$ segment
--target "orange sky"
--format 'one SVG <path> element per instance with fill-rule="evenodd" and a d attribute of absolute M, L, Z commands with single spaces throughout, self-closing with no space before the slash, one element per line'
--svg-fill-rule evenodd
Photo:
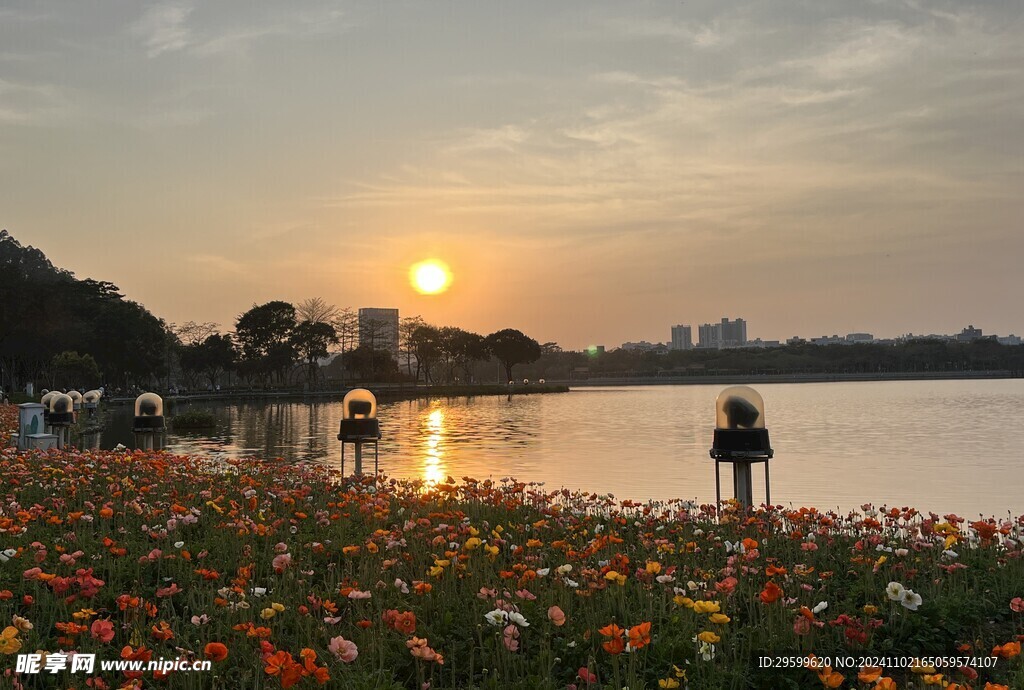
<path fill-rule="evenodd" d="M 1011 2 L 763 3 L 551 2 L 255 3 L 233 8 L 223 3 L 159 2 L 136 8 L 105 1 L 93 7 L 42 2 L 8 3 L 0 12 L 0 225 L 82 277 L 106 279 L 168 321 L 211 320 L 229 327 L 235 316 L 257 302 L 318 296 L 341 306 L 381 306 L 482 332 L 510 326 L 570 348 L 635 340 L 666 341 L 672 324 L 744 317 L 751 337 L 770 339 L 865 331 L 881 336 L 958 331 L 969 322 L 1000 335 L 1024 330 L 1017 299 L 1024 246 L 1024 141 L 1017 130 L 1024 114 L 1024 32 L 1020 4 Z M 419 296 L 407 283 L 409 265 L 432 256 L 450 264 L 456 280 L 444 296 Z"/>

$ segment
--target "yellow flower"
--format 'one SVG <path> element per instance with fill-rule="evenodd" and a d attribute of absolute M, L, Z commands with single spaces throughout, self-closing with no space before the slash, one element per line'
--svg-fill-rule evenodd
<path fill-rule="evenodd" d="M 949 549 L 953 545 L 957 543 L 958 539 L 957 535 L 950 535 L 946 537 L 944 544 L 944 549 Z"/>
<path fill-rule="evenodd" d="M 662 568 L 661 564 L 656 561 L 648 561 L 646 564 L 645 569 L 648 574 L 656 575 L 660 573 Z"/>
<path fill-rule="evenodd" d="M 696 613 L 703 614 L 709 614 L 718 613 L 720 610 L 720 604 L 716 601 L 696 601 L 694 604 L 693 609 Z"/>
<path fill-rule="evenodd" d="M 660 679 L 658 682 L 659 688 L 669 689 L 680 688 L 680 683 L 676 679 L 672 678 L 667 678 L 665 679 Z"/>
<path fill-rule="evenodd" d="M 263 609 L 260 614 L 262 619 L 267 620 L 271 619 L 275 616 L 277 612 L 272 608 L 267 607 Z"/>
<path fill-rule="evenodd" d="M 465 551 L 472 551 L 481 546 L 482 542 L 479 538 L 471 537 L 465 543 L 463 547 Z"/>
<path fill-rule="evenodd" d="M 685 606 L 692 609 L 695 607 L 695 602 L 688 597 L 681 595 L 676 595 L 673 600 L 676 605 L 681 606 Z"/>
<path fill-rule="evenodd" d="M 709 631 L 704 631 L 699 634 L 698 637 L 699 640 L 708 644 L 715 644 L 719 642 L 721 638 L 713 632 Z"/>
<path fill-rule="evenodd" d="M 681 678 L 686 679 L 686 671 L 683 669 L 673 664 L 673 670 L 676 678 Z"/>
<path fill-rule="evenodd" d="M 480 534 L 479 530 L 471 526 L 470 528 L 469 526 L 469 532 L 471 536 L 472 537 L 476 537 Z"/>
<path fill-rule="evenodd" d="M 434 577 L 438 577 L 443 574 L 445 568 L 438 566 L 432 566 L 428 572 L 429 576 Z"/>
<path fill-rule="evenodd" d="M 924 685 L 943 685 L 943 674 L 927 674 L 923 676 Z"/>
<path fill-rule="evenodd" d="M 875 570 L 876 569 L 880 567 L 889 559 L 886 558 L 888 557 L 883 555 L 879 557 L 876 561 L 874 565 Z"/>
<path fill-rule="evenodd" d="M 864 606 L 862 610 L 867 615 L 875 615 L 878 611 L 878 607 L 869 604 Z"/>
<path fill-rule="evenodd" d="M 617 571 L 609 571 L 604 575 L 605 579 L 611 582 L 615 582 L 621 586 L 625 584 L 627 577 L 626 575 L 618 573 Z"/>
<path fill-rule="evenodd" d="M 495 559 L 499 552 L 499 547 L 495 545 L 484 545 L 484 550 L 487 555 L 491 560 Z"/>
<path fill-rule="evenodd" d="M 12 626 L 7 626 L 0 635 L 0 654 L 11 655 L 16 653 L 20 650 L 22 645 L 21 641 L 17 639 L 18 629 Z"/>
<path fill-rule="evenodd" d="M 271 608 L 275 611 L 277 612 L 281 612 L 285 611 L 285 607 L 283 604 L 277 603 L 276 602 L 271 604 Z"/>
<path fill-rule="evenodd" d="M 75 620 L 86 620 L 92 617 L 97 615 L 97 612 L 91 609 L 85 608 L 73 613 L 72 615 Z"/>
<path fill-rule="evenodd" d="M 715 613 L 710 615 L 709 619 L 711 623 L 718 624 L 728 624 L 731 620 L 727 615 L 720 613 Z"/>

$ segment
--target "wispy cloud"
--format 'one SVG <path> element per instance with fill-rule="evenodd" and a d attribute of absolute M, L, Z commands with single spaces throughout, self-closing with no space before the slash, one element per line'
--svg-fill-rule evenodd
<path fill-rule="evenodd" d="M 146 10 L 142 16 L 131 28 L 131 33 L 142 42 L 147 50 L 147 55 L 152 58 L 166 52 L 178 51 L 190 45 L 192 35 L 186 23 L 193 10 L 191 6 L 175 4 L 157 4 Z"/>

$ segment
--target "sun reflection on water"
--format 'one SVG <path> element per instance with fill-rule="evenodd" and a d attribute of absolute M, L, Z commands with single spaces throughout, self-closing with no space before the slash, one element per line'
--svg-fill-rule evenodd
<path fill-rule="evenodd" d="M 425 432 L 421 435 L 424 439 L 422 444 L 423 460 L 422 472 L 424 481 L 432 486 L 445 481 L 447 474 L 446 465 L 443 460 L 444 452 L 441 446 L 441 442 L 446 430 L 444 425 L 445 417 L 443 410 L 436 407 L 424 416 L 422 426 Z"/>

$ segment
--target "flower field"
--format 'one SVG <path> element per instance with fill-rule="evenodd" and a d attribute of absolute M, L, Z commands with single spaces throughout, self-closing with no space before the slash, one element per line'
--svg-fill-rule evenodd
<path fill-rule="evenodd" d="M 748 514 L 680 501 L 643 504 L 519 483 L 462 480 L 433 485 L 383 478 L 343 479 L 322 466 L 251 460 L 239 462 L 138 452 L 84 451 L 19 453 L 0 439 L 0 687 L 314 688 L 702 688 L 1024 688 L 1024 558 L 1024 517 L 980 518 L 921 514 L 911 508 L 865 508 L 846 514 L 777 507 Z M 16 655 L 64 650 L 110 659 L 203 659 L 213 662 L 210 672 L 125 672 L 28 676 L 15 672 Z M 814 668 L 780 662 L 763 669 L 762 657 L 795 659 L 812 655 Z M 16 427 L 16 407 L 0 405 L 0 430 Z"/>

